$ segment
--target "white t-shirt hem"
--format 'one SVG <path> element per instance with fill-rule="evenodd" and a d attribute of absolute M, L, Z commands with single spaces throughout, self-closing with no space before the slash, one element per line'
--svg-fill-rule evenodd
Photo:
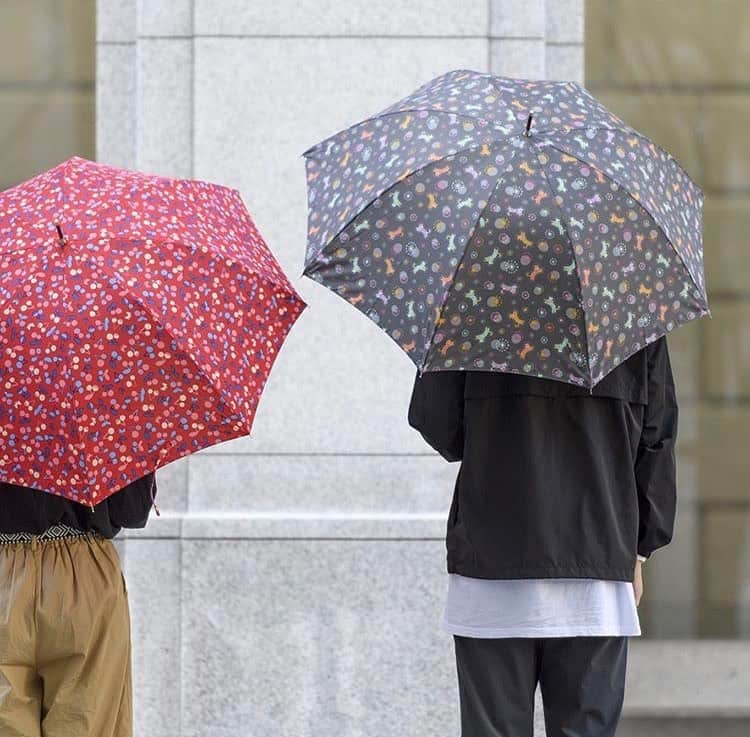
<path fill-rule="evenodd" d="M 631 631 L 621 628 L 613 630 L 596 627 L 590 627 L 571 625 L 562 625 L 553 628 L 548 626 L 540 628 L 536 632 L 533 628 L 526 626 L 519 628 L 471 627 L 453 624 L 444 620 L 441 625 L 443 630 L 453 635 L 481 639 L 520 638 L 578 637 L 597 636 L 604 636 L 608 637 L 621 636 L 633 637 L 641 636 L 640 628 Z"/>
<path fill-rule="evenodd" d="M 442 618 L 443 629 L 454 635 L 478 638 L 500 638 L 523 637 L 531 638 L 605 636 L 640 636 L 640 625 L 633 586 L 630 582 L 592 579 L 556 579 L 484 580 L 449 573 L 447 596 Z"/>

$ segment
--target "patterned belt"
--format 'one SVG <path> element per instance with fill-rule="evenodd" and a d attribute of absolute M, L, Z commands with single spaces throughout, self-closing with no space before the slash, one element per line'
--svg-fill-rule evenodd
<path fill-rule="evenodd" d="M 62 524 L 52 526 L 42 533 L 38 535 L 23 532 L 17 533 L 0 533 L 0 544 L 29 543 L 36 541 L 42 542 L 72 538 L 87 537 L 89 533 L 67 525 Z"/>

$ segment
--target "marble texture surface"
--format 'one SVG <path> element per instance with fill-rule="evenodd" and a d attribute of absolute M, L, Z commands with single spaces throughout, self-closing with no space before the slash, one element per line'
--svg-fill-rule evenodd
<path fill-rule="evenodd" d="M 114 43 L 133 42 L 137 34 L 136 0 L 96 0 L 96 37 L 97 43 Z"/>
<path fill-rule="evenodd" d="M 141 170 L 179 178 L 191 178 L 192 171 L 192 41 L 187 39 L 140 38 L 137 47 L 138 101 L 137 128 L 137 167 Z"/>
<path fill-rule="evenodd" d="M 428 9 L 421 3 L 384 0 L 376 4 L 362 0 L 349 0 L 345 3 L 334 0 L 322 0 L 303 2 L 296 0 L 277 0 L 273 2 L 247 2 L 243 0 L 195 0 L 195 32 L 200 35 L 259 36 L 342 36 L 371 38 L 379 36 L 432 37 L 450 38 L 471 36 L 486 37 L 488 7 L 486 2 L 457 3 L 453 0 L 432 0 Z"/>
<path fill-rule="evenodd" d="M 161 511 L 180 513 L 187 510 L 189 464 L 192 459 L 184 458 L 169 464 L 157 471 L 157 505 Z"/>
<path fill-rule="evenodd" d="M 674 717 L 721 717 L 750 718 L 750 702 L 747 698 L 747 674 L 750 670 L 750 643 L 744 641 L 712 640 L 692 641 L 643 639 L 636 642 L 631 641 L 626 714 L 632 717 L 667 715 Z"/>
<path fill-rule="evenodd" d="M 369 737 L 373 735 L 447 736 L 458 734 L 457 699 L 451 639 L 439 629 L 445 583 L 445 520 L 457 468 L 434 455 L 405 421 L 415 369 L 402 352 L 365 317 L 316 284 L 300 278 L 306 230 L 304 164 L 300 153 L 314 142 L 382 108 L 447 69 L 465 67 L 524 77 L 581 77 L 582 0 L 493 0 L 471 4 L 440 0 L 429 5 L 395 2 L 248 3 L 237 0 L 98 0 L 98 158 L 180 176 L 192 175 L 239 188 L 262 233 L 310 305 L 279 355 L 256 416 L 253 436 L 217 446 L 159 471 L 159 517 L 118 541 L 129 586 L 134 638 L 136 737 Z M 642 642 L 632 643 L 624 725 L 723 713 L 742 698 L 740 673 L 747 671 L 750 648 L 746 643 Z M 666 586 L 683 571 L 657 559 L 650 561 L 651 586 Z M 682 513 L 681 539 L 696 535 L 695 520 Z M 689 456 L 696 438 L 686 444 L 683 480 L 690 500 Z M 538 695 L 536 737 L 544 734 Z"/>
<path fill-rule="evenodd" d="M 584 50 L 582 44 L 554 44 L 546 43 L 545 48 L 545 61 L 546 77 L 553 80 L 564 81 L 573 81 L 583 84 L 583 68 Z"/>
<path fill-rule="evenodd" d="M 548 0 L 490 0 L 490 14 L 491 18 L 490 29 L 491 36 L 495 38 L 545 38 L 545 7 Z"/>
<path fill-rule="evenodd" d="M 424 455 L 218 455 L 200 454 L 190 459 L 189 496 L 188 510 L 193 513 L 206 514 L 212 511 L 290 514 L 301 512 L 350 514 L 369 513 L 401 513 L 444 512 L 450 502 L 458 465 L 448 463 L 435 454 L 428 454 L 426 445 Z"/>
<path fill-rule="evenodd" d="M 457 734 L 457 703 L 451 638 L 439 629 L 445 585 L 442 540 L 324 539 L 218 539 L 213 533 L 204 538 L 120 540 L 132 608 L 138 737 L 184 736 L 219 737 L 315 737 L 334 733 L 348 737 L 403 733 L 422 737 Z M 631 638 L 623 726 L 645 722 L 713 719 L 717 727 L 750 718 L 743 675 L 750 665 L 749 642 L 647 640 Z M 152 684 L 175 683 L 179 673 L 182 687 L 160 688 Z M 541 709 L 537 699 L 537 721 L 541 723 Z"/>
<path fill-rule="evenodd" d="M 380 110 L 437 75 L 454 68 L 486 68 L 488 39 L 371 37 L 362 39 L 347 37 L 262 38 L 234 37 L 196 37 L 194 53 L 195 79 L 195 175 L 202 178 L 219 179 L 241 191 L 260 228 L 286 268 L 292 274 L 301 272 L 306 230 L 306 190 L 302 152 L 316 142 Z"/>
<path fill-rule="evenodd" d="M 136 155 L 136 54 L 135 45 L 131 43 L 113 44 L 97 44 L 96 57 L 97 73 L 96 96 L 96 118 L 97 160 L 116 166 L 131 167 L 135 165 Z"/>
<path fill-rule="evenodd" d="M 186 37 L 192 33 L 193 23 L 194 0 L 136 0 L 137 4 L 135 9 L 137 16 L 136 20 L 139 37 Z"/>
<path fill-rule="evenodd" d="M 309 38 L 196 38 L 195 43 L 195 72 L 194 175 L 238 187 L 260 230 L 311 307 L 302 316 L 280 354 L 260 405 L 252 449 L 258 452 L 415 452 L 423 446 L 403 421 L 415 370 L 406 356 L 373 323 L 320 286 L 300 277 L 306 230 L 306 202 L 303 151 L 314 142 L 377 111 L 439 73 L 454 67 L 482 68 L 487 62 L 487 39 Z M 248 444 L 240 441 L 232 451 L 249 450 Z"/>
<path fill-rule="evenodd" d="M 274 541 L 234 542 L 191 541 L 183 543 L 183 569 L 191 575 L 184 580 L 183 666 L 185 694 L 182 733 L 184 737 L 203 735 L 318 737 L 387 734 L 432 735 L 457 733 L 451 642 L 438 628 L 443 590 L 440 542 Z M 353 587 L 355 577 L 364 585 Z"/>
<path fill-rule="evenodd" d="M 180 737 L 180 726 L 182 719 L 181 683 L 182 679 L 181 657 L 182 643 L 182 596 L 181 542 L 177 540 L 125 540 L 121 552 L 122 565 L 126 577 L 131 614 L 131 627 L 133 646 L 134 732 L 137 737 Z"/>
<path fill-rule="evenodd" d="M 548 42 L 582 44 L 584 39 L 584 0 L 545 0 L 545 37 Z"/>
<path fill-rule="evenodd" d="M 181 519 L 180 535 L 185 539 L 230 540 L 271 539 L 285 540 L 316 539 L 351 540 L 425 540 L 440 541 L 445 531 L 445 515 L 434 513 L 415 514 L 355 513 L 336 514 L 328 513 L 306 513 L 268 514 L 241 514 L 187 515 Z"/>
<path fill-rule="evenodd" d="M 713 737 L 746 737 L 750 732 L 750 719 L 731 719 L 711 717 L 666 718 L 660 717 L 652 718 L 625 718 L 618 727 L 617 737 L 704 737 L 709 734 Z"/>
<path fill-rule="evenodd" d="M 504 38 L 502 39 L 493 39 L 491 43 L 491 71 L 497 75 L 535 80 L 545 78 L 546 74 L 545 65 L 545 44 L 543 38 L 520 39 L 516 38 Z"/>

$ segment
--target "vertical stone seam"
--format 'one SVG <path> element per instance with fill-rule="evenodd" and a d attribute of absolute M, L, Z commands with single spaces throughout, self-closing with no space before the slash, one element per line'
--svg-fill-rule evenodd
<path fill-rule="evenodd" d="M 196 18 L 195 0 L 189 0 L 190 4 L 190 47 L 191 59 L 190 68 L 191 80 L 190 84 L 191 98 L 189 107 L 190 113 L 189 129 L 190 149 L 190 157 L 188 174 L 191 178 L 195 177 L 195 113 L 196 85 L 196 47 L 195 40 Z"/>
<path fill-rule="evenodd" d="M 184 544 L 183 535 L 183 519 L 179 521 L 178 544 L 178 567 L 179 577 L 178 584 L 179 608 L 180 615 L 177 625 L 177 633 L 179 646 L 177 650 L 179 662 L 178 667 L 180 679 L 178 694 L 176 737 L 181 737 L 183 730 L 183 705 L 185 701 L 185 686 L 186 680 L 184 670 L 184 639 L 183 635 L 184 625 L 184 609 L 183 580 L 184 574 L 183 557 L 183 548 Z M 188 459 L 188 466 L 186 474 L 186 508 L 188 503 L 190 463 Z M 185 511 L 181 514 L 184 518 Z"/>
<path fill-rule="evenodd" d="M 494 4 L 493 0 L 487 0 L 487 13 L 486 36 L 486 69 L 488 73 L 492 73 L 492 34 L 493 8 Z"/>

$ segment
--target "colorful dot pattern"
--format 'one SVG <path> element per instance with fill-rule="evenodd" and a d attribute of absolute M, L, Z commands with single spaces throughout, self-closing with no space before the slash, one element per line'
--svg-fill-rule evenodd
<path fill-rule="evenodd" d="M 249 433 L 262 390 L 280 347 L 304 305 L 259 234 L 237 191 L 206 183 L 154 177 L 74 158 L 0 195 L 0 361 L 0 477 L 5 482 L 35 487 L 82 503 L 95 504 L 147 472 L 200 449 Z"/>
<path fill-rule="evenodd" d="M 707 314 L 701 238 L 703 194 L 672 157 L 610 113 L 578 84 L 505 79 L 462 70 L 445 74 L 378 115 L 330 138 L 307 151 L 309 226 L 305 274 L 336 292 L 366 314 L 399 344 L 421 370 L 495 370 L 543 377 L 591 387 L 634 352 L 681 324 Z"/>

